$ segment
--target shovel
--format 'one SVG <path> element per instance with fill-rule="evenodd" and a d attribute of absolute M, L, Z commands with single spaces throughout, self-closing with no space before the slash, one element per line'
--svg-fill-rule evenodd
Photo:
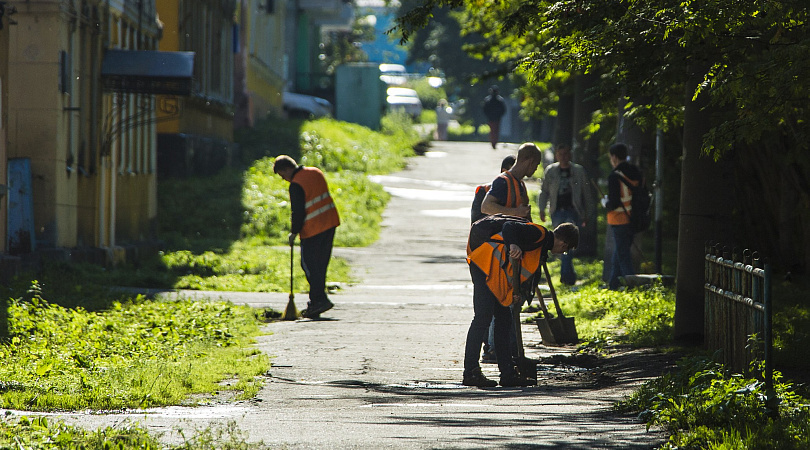
<path fill-rule="evenodd" d="M 524 377 L 537 381 L 537 363 L 538 361 L 525 357 L 522 335 L 520 316 L 523 300 L 520 294 L 520 284 L 519 280 L 520 274 L 520 259 L 510 258 L 514 276 L 511 279 L 513 290 L 513 303 L 511 306 L 513 317 L 513 321 L 515 329 L 518 355 L 515 361 L 518 373 Z M 517 300 L 515 298 L 516 294 Z"/>
<path fill-rule="evenodd" d="M 290 291 L 288 303 L 284 312 L 281 318 L 283 320 L 296 320 L 298 317 L 298 311 L 295 305 L 294 300 L 294 286 L 293 282 L 294 264 L 294 257 L 293 242 L 290 242 Z"/>
<path fill-rule="evenodd" d="M 565 317 L 560 307 L 546 263 L 543 261 L 544 274 L 550 290 L 557 314 L 557 318 L 551 318 L 544 306 L 542 295 L 539 295 L 544 315 L 544 319 L 537 319 L 538 327 L 542 335 L 544 327 L 550 330 L 556 345 L 567 344 L 574 344 L 578 343 L 578 335 L 573 317 Z M 541 321 L 546 323 L 541 325 Z"/>
<path fill-rule="evenodd" d="M 541 335 L 542 343 L 545 345 L 555 346 L 560 345 L 557 340 L 556 336 L 563 333 L 559 322 L 554 319 L 549 312 L 542 294 L 539 288 L 537 290 L 537 296 L 542 313 L 542 317 L 538 317 L 536 320 L 537 325 Z"/>

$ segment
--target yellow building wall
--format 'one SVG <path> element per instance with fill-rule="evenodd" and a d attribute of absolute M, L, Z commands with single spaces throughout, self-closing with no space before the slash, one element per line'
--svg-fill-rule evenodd
<path fill-rule="evenodd" d="M 247 48 L 247 86 L 248 94 L 251 100 L 253 117 L 259 119 L 269 115 L 281 115 L 283 101 L 282 94 L 285 86 L 284 61 L 285 43 L 284 39 L 285 33 L 286 2 L 276 2 L 276 9 L 274 14 L 267 14 L 258 6 L 259 0 L 249 0 L 247 27 L 247 40 L 244 44 Z"/>
<path fill-rule="evenodd" d="M 76 177 L 68 178 L 66 168 L 68 144 L 65 133 L 68 114 L 64 110 L 70 98 L 58 91 L 59 52 L 67 47 L 67 31 L 57 3 L 38 4 L 36 14 L 15 14 L 18 24 L 3 30 L 9 34 L 8 75 L 8 158 L 26 157 L 31 159 L 34 220 L 37 239 L 44 244 L 62 247 L 76 246 L 77 191 Z"/>
<path fill-rule="evenodd" d="M 160 40 L 158 49 L 161 51 L 180 51 L 179 20 L 179 0 L 159 0 L 156 5 L 159 18 L 163 25 L 162 36 Z M 157 125 L 157 133 L 180 133 L 181 126 L 179 119 L 163 120 L 159 121 Z M 158 117 L 165 117 L 168 115 L 163 112 L 158 112 Z M 184 100 L 180 99 L 179 104 L 182 109 Z"/>
<path fill-rule="evenodd" d="M 180 115 L 176 118 L 159 122 L 157 132 L 169 134 L 184 133 L 218 138 L 229 142 L 233 142 L 233 104 L 225 104 L 192 94 L 192 96 L 179 98 Z M 160 19 L 163 24 L 163 34 L 159 44 L 159 51 L 189 51 L 181 46 L 180 25 L 180 2 L 176 0 L 160 0 L 157 4 L 157 9 Z M 199 55 L 195 55 L 195 66 L 202 63 Z M 167 117 L 166 113 L 159 113 L 159 117 Z"/>

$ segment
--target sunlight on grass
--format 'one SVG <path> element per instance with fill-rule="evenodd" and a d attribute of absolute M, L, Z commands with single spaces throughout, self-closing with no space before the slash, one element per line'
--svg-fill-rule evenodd
<path fill-rule="evenodd" d="M 39 285 L 34 284 L 28 297 L 15 299 L 9 305 L 9 342 L 0 346 L 0 355 L 4 362 L 0 370 L 5 389 L 0 390 L 0 407 L 29 410 L 138 408 L 182 403 L 191 394 L 212 394 L 218 391 L 233 391 L 237 398 L 248 398 L 255 395 L 262 383 L 261 375 L 269 368 L 269 359 L 251 347 L 253 337 L 259 333 L 259 322 L 252 308 L 225 303 L 191 301 L 151 302 L 140 297 L 125 303 L 114 303 L 107 311 L 89 312 L 80 307 L 66 308 L 49 303 L 43 298 Z M 235 379 L 230 385 L 220 385 L 223 379 Z"/>
<path fill-rule="evenodd" d="M 23 416 L 18 418 L 5 418 L 0 421 L 0 447 L 7 449 L 52 449 L 79 450 L 89 449 L 144 450 L 178 449 L 189 450 L 208 450 L 212 449 L 247 450 L 268 448 L 263 442 L 248 442 L 246 435 L 238 429 L 237 425 L 233 420 L 223 424 L 214 424 L 202 429 L 184 429 L 181 425 L 174 431 L 182 437 L 181 445 L 164 445 L 159 440 L 164 433 L 151 434 L 141 426 L 125 423 L 92 431 L 69 425 L 57 420 L 50 420 L 45 417 L 35 417 L 31 418 Z"/>

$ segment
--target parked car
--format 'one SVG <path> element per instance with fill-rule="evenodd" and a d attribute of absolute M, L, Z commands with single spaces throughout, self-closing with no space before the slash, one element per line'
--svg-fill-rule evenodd
<path fill-rule="evenodd" d="M 416 119 L 420 116 L 423 108 L 422 104 L 415 90 L 409 88 L 393 87 L 389 87 L 387 90 L 387 103 L 390 111 L 402 110 L 411 116 Z"/>
<path fill-rule="evenodd" d="M 391 86 L 399 86 L 403 84 L 407 81 L 407 75 L 405 67 L 400 64 L 390 64 L 384 63 L 379 65 L 380 73 L 380 79 L 388 85 Z"/>
<path fill-rule="evenodd" d="M 300 118 L 304 119 L 326 117 L 331 117 L 333 114 L 333 105 L 327 100 L 322 98 L 309 95 L 288 92 L 283 93 L 283 108 L 289 118 Z"/>

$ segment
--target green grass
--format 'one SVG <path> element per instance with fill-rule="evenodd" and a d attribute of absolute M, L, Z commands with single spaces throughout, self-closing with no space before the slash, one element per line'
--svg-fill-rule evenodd
<path fill-rule="evenodd" d="M 797 394 L 791 384 L 782 382 L 780 373 L 776 372 L 773 392 L 768 392 L 762 381 L 727 373 L 722 366 L 702 356 L 682 359 L 676 371 L 647 382 L 629 397 L 616 405 L 619 411 L 638 414 L 650 426 L 660 427 L 670 433 L 670 440 L 660 448 L 667 449 L 807 449 L 810 445 L 810 407 L 806 399 Z"/>
<path fill-rule="evenodd" d="M 91 312 L 81 307 L 67 308 L 46 301 L 40 284 L 35 282 L 26 295 L 8 301 L 9 340 L 0 346 L 0 357 L 4 362 L 0 369 L 0 408 L 28 410 L 58 410 L 139 408 L 187 403 L 192 394 L 201 395 L 194 402 L 215 398 L 217 393 L 230 392 L 228 398 L 253 398 L 262 384 L 261 376 L 269 367 L 269 358 L 251 346 L 254 336 L 258 335 L 260 321 L 253 309 L 221 302 L 203 302 L 184 300 L 169 302 L 155 302 L 139 297 L 123 303 L 113 302 L 107 310 Z"/>
<path fill-rule="evenodd" d="M 145 429 L 136 425 L 126 424 L 90 431 L 55 420 L 49 420 L 45 417 L 6 417 L 0 419 L 0 449 L 23 449 L 40 450 L 49 449 L 72 450 L 102 449 L 131 450 L 208 450 L 212 449 L 231 450 L 245 450 L 267 448 L 263 442 L 249 443 L 233 421 L 220 425 L 214 425 L 201 430 L 193 430 L 190 437 L 186 437 L 187 430 L 177 430 L 184 439 L 180 445 L 166 446 L 159 441 L 160 435 L 152 435 Z"/>
<path fill-rule="evenodd" d="M 341 218 L 341 224 L 336 230 L 335 245 L 340 247 L 367 246 L 378 239 L 383 212 L 390 197 L 379 185 L 368 180 L 367 175 L 387 173 L 401 169 L 420 139 L 406 114 L 394 114 L 383 117 L 381 133 L 358 125 L 327 119 L 309 121 L 268 119 L 261 121 L 252 129 L 239 131 L 237 135 L 245 168 L 228 168 L 213 176 L 163 180 L 158 184 L 159 234 L 165 249 L 154 258 L 134 265 L 106 269 L 90 265 L 78 264 L 70 269 L 56 265 L 50 267 L 57 271 L 70 270 L 78 280 L 101 285 L 229 291 L 285 292 L 289 290 L 289 249 L 287 244 L 290 222 L 288 183 L 272 172 L 273 159 L 280 154 L 288 154 L 304 165 L 316 166 L 324 171 Z M 328 275 L 328 282 L 350 282 L 350 269 L 344 261 L 334 257 Z M 308 286 L 300 268 L 296 248 L 294 283 L 297 292 L 305 291 Z M 41 276 L 60 276 L 54 273 Z"/>

